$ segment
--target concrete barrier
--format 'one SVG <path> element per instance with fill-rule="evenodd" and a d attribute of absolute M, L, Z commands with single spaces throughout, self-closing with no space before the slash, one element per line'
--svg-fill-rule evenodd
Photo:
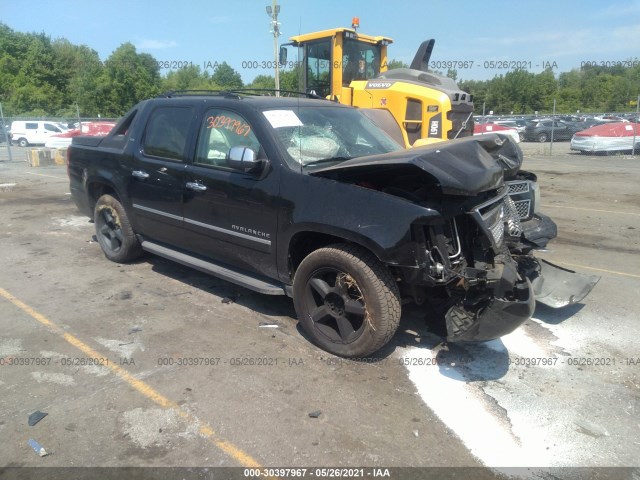
<path fill-rule="evenodd" d="M 27 156 L 27 161 L 30 167 L 35 167 L 53 165 L 50 149 L 38 148 L 35 149 L 31 149 L 26 152 Z"/>

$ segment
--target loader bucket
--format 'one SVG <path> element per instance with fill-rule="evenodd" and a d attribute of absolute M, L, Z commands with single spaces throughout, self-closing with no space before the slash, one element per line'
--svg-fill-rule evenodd
<path fill-rule="evenodd" d="M 553 308 L 559 308 L 577 303 L 587 296 L 600 279 L 600 276 L 586 275 L 582 274 L 563 268 L 541 259 L 537 259 L 540 267 L 540 272 L 538 276 L 532 280 L 532 284 L 534 291 L 536 300 Z"/>

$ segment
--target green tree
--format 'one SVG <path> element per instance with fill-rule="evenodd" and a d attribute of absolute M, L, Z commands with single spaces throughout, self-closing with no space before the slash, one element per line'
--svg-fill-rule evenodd
<path fill-rule="evenodd" d="M 211 77 L 212 82 L 224 89 L 239 89 L 244 86 L 241 75 L 225 62 L 222 62 L 215 70 Z"/>
<path fill-rule="evenodd" d="M 6 67 L 8 71 L 0 77 L 0 85 L 2 95 L 7 99 L 10 112 L 26 112 L 35 110 L 49 112 L 55 111 L 61 106 L 63 98 L 63 92 L 65 85 L 64 78 L 56 64 L 50 38 L 43 33 L 39 34 L 17 34 L 3 25 L 0 34 L 2 42 L 0 50 L 5 52 L 0 59 L 0 64 Z"/>
<path fill-rule="evenodd" d="M 162 81 L 162 91 L 183 90 L 206 90 L 220 88 L 213 83 L 211 78 L 207 72 L 201 72 L 199 65 L 193 65 L 189 66 L 186 66 L 178 70 L 171 70 Z"/>
<path fill-rule="evenodd" d="M 69 116 L 69 110 L 75 116 L 77 112 L 75 105 L 77 105 L 81 116 L 97 116 L 100 110 L 97 103 L 97 99 L 95 94 L 99 78 L 102 74 L 104 67 L 96 51 L 84 45 L 79 46 L 72 44 L 67 39 L 57 39 L 51 44 L 56 55 L 56 63 L 61 75 L 65 82 L 66 86 L 63 99 L 63 109 L 57 113 L 61 116 Z"/>
<path fill-rule="evenodd" d="M 408 64 L 399 60 L 393 59 L 388 62 L 387 67 L 388 70 L 403 68 L 409 68 Z"/>
<path fill-rule="evenodd" d="M 283 90 L 297 92 L 303 91 L 302 84 L 302 71 L 303 73 L 302 66 L 298 65 L 290 70 L 280 72 L 280 89 Z"/>
<path fill-rule="evenodd" d="M 120 116 L 141 100 L 157 95 L 160 91 L 160 80 L 159 69 L 156 61 L 151 55 L 144 53 L 138 54 L 133 44 L 127 42 L 118 47 L 106 61 L 103 72 L 97 83 L 97 94 L 101 115 L 107 117 L 115 117 Z"/>
<path fill-rule="evenodd" d="M 275 78 L 270 75 L 257 75 L 251 83 L 247 85 L 247 88 L 264 89 L 271 90 L 275 89 Z M 283 90 L 282 86 L 279 87 Z M 283 72 L 280 72 L 280 76 Z"/>

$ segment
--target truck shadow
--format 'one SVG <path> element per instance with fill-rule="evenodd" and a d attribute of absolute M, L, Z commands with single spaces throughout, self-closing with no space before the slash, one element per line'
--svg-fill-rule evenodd
<path fill-rule="evenodd" d="M 509 369 L 509 351 L 500 339 L 488 342 L 474 343 L 450 343 L 446 341 L 443 324 L 437 318 L 427 324 L 423 313 L 417 307 L 409 308 L 404 316 L 398 333 L 388 348 L 399 349 L 403 350 L 401 363 L 410 368 L 438 369 L 440 375 L 463 382 L 472 382 L 496 380 L 503 377 Z"/>
<path fill-rule="evenodd" d="M 219 304 L 236 303 L 264 316 L 271 317 L 274 321 L 281 317 L 289 317 L 296 320 L 296 316 L 292 300 L 285 296 L 264 295 L 188 267 L 152 254 L 147 254 L 140 260 L 150 264 L 153 271 L 183 283 L 211 295 L 212 306 Z"/>
<path fill-rule="evenodd" d="M 560 308 L 556 309 L 540 303 L 538 302 L 533 316 L 537 319 L 547 324 L 557 325 L 565 321 L 580 312 L 586 305 L 582 303 L 578 303 Z"/>
<path fill-rule="evenodd" d="M 373 363 L 386 361 L 400 352 L 401 363 L 405 361 L 408 368 L 438 368 L 440 375 L 462 382 L 476 382 L 496 380 L 505 376 L 509 369 L 509 351 L 500 339 L 481 343 L 447 343 L 442 319 L 426 315 L 422 307 L 408 305 L 403 307 L 403 313 L 399 328 L 393 339 L 384 347 L 373 355 L 360 361 L 364 363 Z M 233 302 L 265 317 L 262 321 L 275 322 L 282 328 L 295 328 L 298 334 L 310 342 L 309 348 L 315 348 L 298 322 L 292 299 L 285 296 L 263 295 L 157 256 L 149 254 L 139 261 L 149 263 L 153 271 L 209 294 L 213 305 Z M 534 318 L 549 324 L 559 324 L 579 312 L 585 305 L 577 304 L 557 310 L 538 303 Z"/>

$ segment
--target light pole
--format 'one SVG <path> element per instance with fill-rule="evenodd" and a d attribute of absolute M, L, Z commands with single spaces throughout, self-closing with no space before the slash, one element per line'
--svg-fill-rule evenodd
<path fill-rule="evenodd" d="M 266 12 L 272 19 L 271 23 L 272 27 L 271 33 L 273 33 L 274 62 L 275 76 L 275 84 L 276 96 L 279 96 L 280 83 L 279 80 L 279 68 L 278 47 L 279 25 L 277 18 L 280 10 L 280 6 L 278 5 L 276 0 L 273 0 L 273 6 L 266 6 Z"/>

